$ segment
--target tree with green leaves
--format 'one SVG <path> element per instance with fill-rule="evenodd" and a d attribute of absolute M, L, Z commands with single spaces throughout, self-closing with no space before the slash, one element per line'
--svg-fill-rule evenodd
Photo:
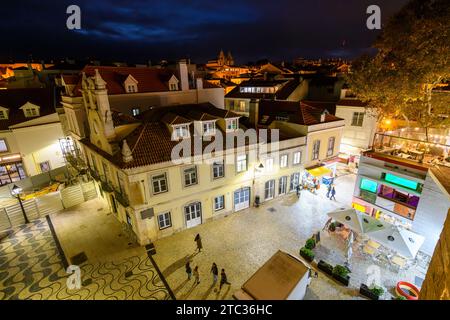
<path fill-rule="evenodd" d="M 347 80 L 352 91 L 362 100 L 367 101 L 369 107 L 377 111 L 380 117 L 393 118 L 402 118 L 408 121 L 415 121 L 424 128 L 448 126 L 450 122 L 450 94 L 435 94 L 434 90 L 444 83 L 450 80 L 450 2 L 446 0 L 412 0 L 395 15 L 390 20 L 374 44 L 377 51 L 375 56 L 366 55 L 355 61 Z"/>

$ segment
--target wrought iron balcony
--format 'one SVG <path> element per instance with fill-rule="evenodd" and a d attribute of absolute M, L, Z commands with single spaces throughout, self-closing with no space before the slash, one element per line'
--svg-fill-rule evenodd
<path fill-rule="evenodd" d="M 101 181 L 100 175 L 98 174 L 99 173 L 91 169 L 89 169 L 89 172 L 92 178 L 99 182 Z"/>
<path fill-rule="evenodd" d="M 129 200 L 126 194 L 118 190 L 114 190 L 114 195 L 116 200 L 125 208 L 129 206 Z"/>
<path fill-rule="evenodd" d="M 105 177 L 101 176 L 101 187 L 103 191 L 108 192 L 113 192 L 114 190 L 114 189 L 111 183 L 105 179 L 103 178 Z"/>

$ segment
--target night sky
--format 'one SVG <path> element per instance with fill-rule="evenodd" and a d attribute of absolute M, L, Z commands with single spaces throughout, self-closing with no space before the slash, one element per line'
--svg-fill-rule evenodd
<path fill-rule="evenodd" d="M 25 59 L 31 54 L 34 60 L 68 57 L 77 58 L 95 57 L 103 59 L 122 60 L 137 62 L 157 61 L 161 59 L 190 58 L 197 63 L 215 58 L 219 50 L 231 51 L 239 64 L 266 58 L 276 61 L 289 60 L 300 56 L 308 58 L 321 57 L 353 58 L 367 51 L 379 32 L 366 29 L 367 5 L 375 4 L 380 5 L 383 23 L 405 4 L 407 0 L 230 0 L 223 1 L 211 0 L 167 0 L 163 1 L 155 0 L 128 1 L 120 0 L 22 0 L 18 1 L 2 1 L 0 7 L 2 14 L 0 21 L 1 40 L 0 51 L 0 60 Z M 72 3 L 80 6 L 82 14 L 80 31 L 71 31 L 66 28 L 66 7 Z"/>

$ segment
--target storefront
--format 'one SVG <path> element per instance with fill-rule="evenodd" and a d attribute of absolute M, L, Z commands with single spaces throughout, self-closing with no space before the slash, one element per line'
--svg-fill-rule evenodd
<path fill-rule="evenodd" d="M 20 154 L 9 154 L 11 155 L 0 156 L 0 185 L 3 185 L 15 182 L 26 178 L 25 170 L 24 170 Z"/>

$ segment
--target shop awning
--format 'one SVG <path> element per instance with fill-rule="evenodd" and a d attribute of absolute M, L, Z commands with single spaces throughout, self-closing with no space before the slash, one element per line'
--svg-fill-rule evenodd
<path fill-rule="evenodd" d="M 330 175 L 332 172 L 333 171 L 324 166 L 319 166 L 321 167 L 317 167 L 308 169 L 305 169 L 309 172 L 308 173 L 315 177 L 320 177 L 324 175 Z"/>

